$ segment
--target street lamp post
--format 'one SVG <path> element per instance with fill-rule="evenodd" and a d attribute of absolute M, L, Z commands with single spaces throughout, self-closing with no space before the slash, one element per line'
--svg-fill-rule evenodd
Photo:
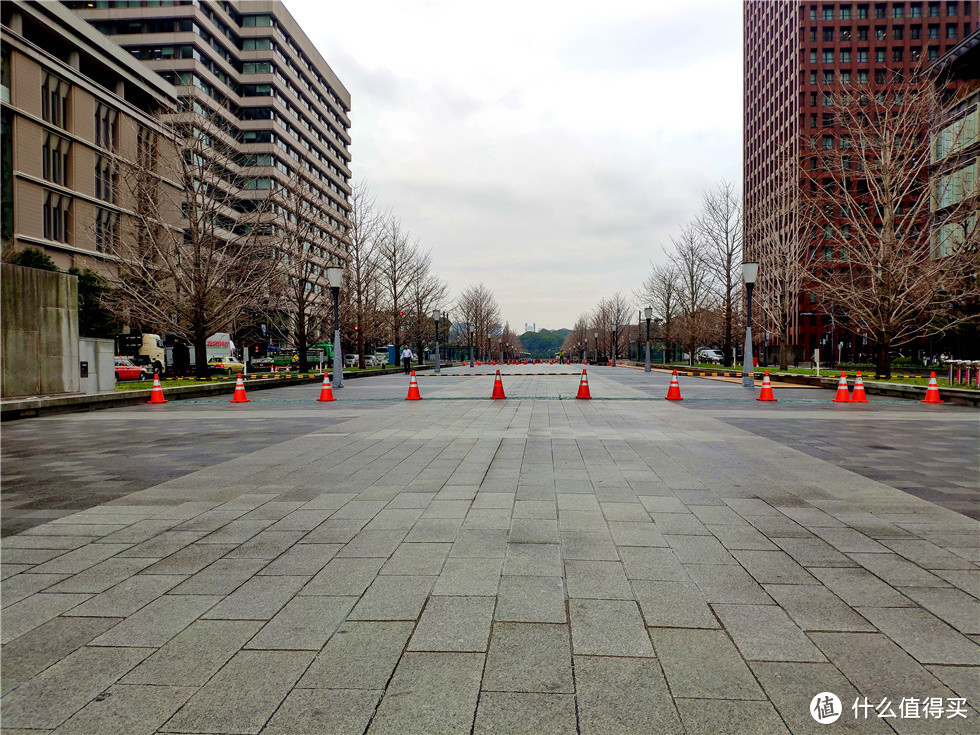
<path fill-rule="evenodd" d="M 611 361 L 612 366 L 615 367 L 617 358 L 616 353 L 618 333 L 618 324 L 614 324 L 610 326 L 612 327 Z"/>
<path fill-rule="evenodd" d="M 653 311 L 651 307 L 646 307 L 644 310 L 644 316 L 646 323 L 646 336 L 645 359 L 645 372 L 651 372 L 650 332 L 650 327 Z"/>
<path fill-rule="evenodd" d="M 754 373 L 752 349 L 752 334 L 751 330 L 752 314 L 752 293 L 758 273 L 759 262 L 742 262 L 742 274 L 747 294 L 747 321 L 743 360 L 742 383 L 743 387 L 754 388 Z"/>
<path fill-rule="evenodd" d="M 440 359 L 439 336 L 439 322 L 442 315 L 441 310 L 437 309 L 433 309 L 432 316 L 435 326 L 435 345 L 434 368 L 434 373 L 440 373 Z"/>
<path fill-rule="evenodd" d="M 471 326 L 469 327 L 470 345 L 470 366 L 471 368 L 475 366 L 474 354 L 475 328 Z"/>
<path fill-rule="evenodd" d="M 344 271 L 339 267 L 327 267 L 327 274 L 328 282 L 333 294 L 335 323 L 333 367 L 333 376 L 332 387 L 339 389 L 343 387 L 343 359 L 341 353 L 341 341 L 339 323 L 339 291 L 343 283 Z"/>
<path fill-rule="evenodd" d="M 599 335 L 597 331 L 594 332 L 595 348 L 595 364 L 597 365 L 599 364 L 599 360 L 598 339 Z"/>

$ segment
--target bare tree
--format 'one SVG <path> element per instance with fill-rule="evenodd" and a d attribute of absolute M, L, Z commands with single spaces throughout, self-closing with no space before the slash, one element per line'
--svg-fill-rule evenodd
<path fill-rule="evenodd" d="M 256 189 L 256 178 L 241 173 L 228 132 L 197 113 L 182 113 L 173 122 L 176 146 L 158 146 L 156 135 L 143 127 L 139 132 L 139 149 L 135 162 L 120 158 L 114 162 L 135 203 L 133 217 L 134 236 L 108 240 L 107 249 L 117 258 L 118 282 L 106 303 L 117 315 L 190 339 L 195 348 L 195 371 L 200 378 L 208 375 L 206 340 L 214 332 L 232 329 L 243 315 L 254 312 L 267 297 L 277 262 L 269 242 L 269 198 Z M 173 222 L 172 212 L 183 213 L 183 222 Z"/>
<path fill-rule="evenodd" d="M 389 325 L 392 344 L 399 348 L 404 340 L 402 333 L 402 323 L 404 319 L 404 310 L 409 299 L 409 289 L 418 269 L 418 246 L 410 242 L 407 233 L 403 231 L 400 222 L 395 217 L 388 217 L 377 247 L 378 251 L 377 266 L 379 279 L 386 297 L 389 310 Z"/>
<path fill-rule="evenodd" d="M 741 199 L 731 182 L 722 181 L 715 190 L 704 194 L 701 212 L 694 224 L 705 244 L 704 263 L 711 273 L 720 299 L 724 324 L 723 328 L 724 366 L 732 365 L 734 352 L 733 331 L 734 317 L 741 291 L 742 232 L 743 226 Z"/>
<path fill-rule="evenodd" d="M 344 291 L 356 328 L 356 345 L 360 369 L 365 369 L 365 341 L 379 335 L 377 310 L 379 293 L 378 268 L 378 240 L 383 228 L 383 216 L 379 211 L 374 197 L 370 195 L 365 184 L 361 182 L 353 187 L 350 202 L 350 212 L 348 222 L 348 234 L 349 238 L 347 266 Z"/>
<path fill-rule="evenodd" d="M 804 274 L 803 249 L 801 243 L 810 242 L 812 233 L 809 217 L 800 217 L 801 193 L 796 170 L 789 159 L 784 159 L 773 175 L 773 183 L 765 202 L 747 216 L 747 222 L 751 222 L 751 235 L 759 265 L 759 274 L 754 300 L 759 316 L 754 320 L 762 324 L 764 328 L 777 334 L 779 339 L 779 365 L 781 370 L 787 371 L 791 347 L 790 332 L 797 314 L 797 300 Z"/>
<path fill-rule="evenodd" d="M 277 309 L 284 311 L 291 323 L 300 371 L 309 371 L 308 349 L 314 344 L 328 340 L 333 331 L 333 305 L 325 268 L 331 265 L 342 265 L 347 258 L 345 234 L 327 224 L 329 220 L 312 194 L 313 189 L 303 175 L 280 182 L 272 193 L 274 234 L 270 239 L 279 263 L 276 275 L 276 292 L 279 297 L 272 302 Z M 275 177 L 270 167 L 269 175 L 274 182 Z"/>
<path fill-rule="evenodd" d="M 679 316 L 677 327 L 678 336 L 688 346 L 690 364 L 694 362 L 698 344 L 712 333 L 712 321 L 706 318 L 707 312 L 713 307 L 712 298 L 712 275 L 705 263 L 706 245 L 693 224 L 689 223 L 683 226 L 678 236 L 671 239 L 675 249 L 674 261 L 679 275 Z"/>
<path fill-rule="evenodd" d="M 823 147 L 812 154 L 823 158 L 816 170 L 806 172 L 808 187 L 803 215 L 809 217 L 819 241 L 807 252 L 808 278 L 822 298 L 844 313 L 857 333 L 867 334 L 875 344 L 877 374 L 890 377 L 890 350 L 913 339 L 951 327 L 970 316 L 953 312 L 957 304 L 980 295 L 978 252 L 978 180 L 961 174 L 937 175 L 929 185 L 930 154 L 925 132 L 950 114 L 950 105 L 927 78 L 916 77 L 870 88 L 842 89 L 833 95 L 833 110 L 841 134 L 835 139 L 828 130 L 822 137 Z M 943 207 L 937 221 L 931 221 L 931 200 Z M 947 141 L 953 151 L 958 143 Z"/>
<path fill-rule="evenodd" d="M 463 291 L 457 301 L 456 310 L 463 318 L 467 330 L 471 327 L 475 330 L 474 343 L 477 348 L 481 350 L 489 345 L 491 338 L 500 333 L 501 323 L 499 306 L 493 293 L 484 283 L 469 287 Z M 469 340 L 468 333 L 464 339 Z"/>
<path fill-rule="evenodd" d="M 412 318 L 408 322 L 408 333 L 415 345 L 417 355 L 423 355 L 423 345 L 434 339 L 434 323 L 431 317 L 432 309 L 443 306 L 448 296 L 448 286 L 442 278 L 432 271 L 431 252 L 418 252 L 415 264 L 415 272 L 408 289 L 408 296 L 413 308 Z"/>
<path fill-rule="evenodd" d="M 638 296 L 638 300 L 651 306 L 654 315 L 662 321 L 665 352 L 665 361 L 670 362 L 674 360 L 673 347 L 676 332 L 676 324 L 680 309 L 681 293 L 680 272 L 674 262 L 652 264 L 650 272 L 642 284 Z"/>

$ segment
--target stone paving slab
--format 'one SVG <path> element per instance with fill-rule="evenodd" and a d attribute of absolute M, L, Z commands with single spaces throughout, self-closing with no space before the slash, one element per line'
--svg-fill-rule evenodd
<path fill-rule="evenodd" d="M 849 732 L 976 732 L 980 669 L 980 526 L 963 503 L 977 505 L 976 466 L 963 461 L 961 440 L 942 448 L 931 429 L 976 433 L 976 411 L 951 407 L 926 414 L 917 403 L 866 407 L 861 414 L 811 401 L 804 390 L 782 388 L 776 408 L 747 400 L 739 386 L 683 378 L 684 404 L 661 402 L 668 378 L 624 369 L 589 369 L 594 402 L 574 401 L 580 370 L 556 365 L 557 376 L 507 376 L 508 401 L 488 401 L 489 377 L 429 378 L 422 387 L 427 400 L 406 404 L 400 375 L 344 387 L 341 405 L 296 408 L 303 431 L 262 438 L 256 423 L 244 448 L 233 453 L 223 441 L 154 483 L 98 496 L 95 504 L 64 508 L 3 543 L 2 732 L 331 733 L 627 733 L 822 732 L 807 708 L 817 692 L 834 691 L 845 705 L 838 729 Z M 959 487 L 955 503 L 937 504 L 903 484 L 901 474 L 881 472 L 893 450 L 875 450 L 866 471 L 806 443 L 806 427 L 815 419 L 823 442 L 837 423 L 843 436 L 873 433 L 882 415 L 911 430 L 928 426 L 931 463 L 918 467 L 915 482 L 941 477 Z M 277 400 L 315 399 L 318 385 L 266 392 L 246 408 L 194 401 L 39 420 L 56 442 L 91 429 L 96 418 L 116 428 L 197 421 L 228 427 L 268 416 L 272 432 L 290 415 Z M 862 697 L 965 697 L 968 715 L 937 731 L 914 721 L 855 721 L 849 706 Z M 749 423 L 772 418 L 803 433 L 791 442 L 753 431 Z M 23 524 L 28 502 L 12 500 Z"/>

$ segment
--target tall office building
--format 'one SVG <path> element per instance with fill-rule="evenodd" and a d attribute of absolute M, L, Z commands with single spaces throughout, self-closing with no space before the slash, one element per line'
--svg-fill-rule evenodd
<path fill-rule="evenodd" d="M 196 0 L 162 0 L 155 2 L 72 0 L 65 4 L 131 55 L 177 88 L 182 111 L 192 110 L 211 120 L 226 146 L 236 150 L 234 158 L 246 190 L 243 195 L 254 200 L 283 185 L 300 183 L 310 204 L 304 211 L 313 225 L 309 250 L 317 275 L 310 286 L 317 299 L 330 297 L 324 268 L 346 261 L 347 223 L 350 208 L 349 93 L 282 3 L 274 0 L 223 0 L 215 3 Z"/>
<path fill-rule="evenodd" d="M 780 178 L 786 171 L 803 186 L 805 165 L 818 156 L 812 146 L 835 148 L 840 142 L 841 129 L 831 110 L 833 89 L 851 85 L 889 84 L 895 71 L 905 75 L 931 64 L 976 29 L 980 6 L 976 0 L 895 2 L 766 2 L 750 0 L 744 3 L 744 155 L 745 257 L 759 261 L 767 248 L 784 247 L 794 238 L 775 238 L 760 227 L 760 214 L 773 206 Z M 798 280 L 790 325 L 790 342 L 802 359 L 808 359 L 816 347 L 833 359 L 851 358 L 862 346 L 833 322 L 831 315 Z M 761 271 L 756 296 L 763 298 L 776 286 Z M 808 252 L 812 243 L 794 242 L 798 253 Z"/>
<path fill-rule="evenodd" d="M 16 251 L 34 247 L 45 253 L 59 269 L 87 268 L 112 278 L 116 241 L 131 236 L 135 225 L 132 219 L 133 201 L 126 188 L 119 183 L 118 159 L 147 161 L 150 148 L 164 156 L 170 143 L 157 115 L 177 108 L 176 90 L 160 77 L 137 63 L 58 3 L 14 2 L 0 4 L 2 51 L 2 137 L 2 234 L 4 247 Z M 160 213 L 164 221 L 179 223 L 181 212 L 177 205 Z"/>

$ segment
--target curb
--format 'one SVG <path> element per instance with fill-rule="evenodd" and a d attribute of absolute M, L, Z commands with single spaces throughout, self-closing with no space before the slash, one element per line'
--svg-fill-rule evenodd
<path fill-rule="evenodd" d="M 0 405 L 0 422 L 53 414 L 79 412 L 105 409 L 123 406 L 147 404 L 153 388 L 89 395 L 66 395 L 62 396 L 17 398 L 3 401 Z M 175 401 L 234 393 L 235 378 L 220 381 L 201 380 L 203 384 L 173 387 L 166 389 L 165 396 L 168 401 Z M 292 385 L 322 382 L 322 373 L 280 374 L 261 373 L 248 376 L 245 380 L 247 391 L 262 390 Z M 402 373 L 402 368 L 389 368 L 373 371 L 344 373 L 345 381 L 359 378 Z M 431 366 L 421 366 L 415 370 L 432 370 Z"/>

